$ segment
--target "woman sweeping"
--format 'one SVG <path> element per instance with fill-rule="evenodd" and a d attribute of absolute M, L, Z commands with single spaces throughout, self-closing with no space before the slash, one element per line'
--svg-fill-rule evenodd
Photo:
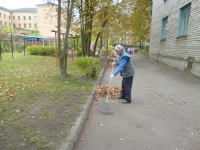
<path fill-rule="evenodd" d="M 124 51 L 124 47 L 121 45 L 116 45 L 115 47 L 115 51 L 119 57 L 119 62 L 114 62 L 113 65 L 117 65 L 118 67 L 114 73 L 113 74 L 112 73 L 110 77 L 111 81 L 119 72 L 123 78 L 122 79 L 122 88 L 120 97 L 118 97 L 118 99 L 122 99 L 121 103 L 125 104 L 127 103 L 131 103 L 131 94 L 133 79 L 135 72 L 134 66 L 129 54 Z"/>

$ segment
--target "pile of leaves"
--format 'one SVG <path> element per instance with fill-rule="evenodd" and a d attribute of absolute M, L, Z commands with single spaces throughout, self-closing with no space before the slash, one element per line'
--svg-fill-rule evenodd
<path fill-rule="evenodd" d="M 102 97 L 106 97 L 108 95 L 109 98 L 114 99 L 120 95 L 121 91 L 122 90 L 118 87 L 113 85 L 110 85 L 110 88 L 108 84 L 104 85 L 97 85 L 95 91 L 95 98 Z"/>

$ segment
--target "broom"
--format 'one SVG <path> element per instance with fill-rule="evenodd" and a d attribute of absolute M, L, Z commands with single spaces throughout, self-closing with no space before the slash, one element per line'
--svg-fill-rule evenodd
<path fill-rule="evenodd" d="M 109 98 L 109 94 L 111 82 L 111 80 L 110 78 L 108 89 L 108 93 L 107 91 L 108 95 L 107 93 L 107 98 L 105 102 L 103 103 L 97 108 L 100 112 L 108 114 L 115 112 L 114 111 L 111 106 L 108 99 Z M 113 66 L 112 64 L 112 68 L 111 75 L 113 72 Z M 115 63 L 115 58 L 114 61 Z"/>

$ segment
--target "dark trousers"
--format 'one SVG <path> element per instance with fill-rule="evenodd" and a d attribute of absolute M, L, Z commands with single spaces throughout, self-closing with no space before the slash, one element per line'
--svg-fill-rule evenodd
<path fill-rule="evenodd" d="M 131 102 L 131 92 L 132 88 L 133 78 L 135 76 L 132 76 L 128 77 L 123 77 L 122 82 L 122 86 L 121 97 L 125 98 L 125 100 L 128 100 L 126 101 Z"/>

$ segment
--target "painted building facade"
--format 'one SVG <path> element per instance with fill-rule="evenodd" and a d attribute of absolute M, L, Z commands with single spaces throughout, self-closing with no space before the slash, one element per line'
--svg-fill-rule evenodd
<path fill-rule="evenodd" d="M 200 77 L 200 0 L 153 0 L 152 16 L 151 31 L 150 43 L 149 56 L 150 58 L 166 64 L 183 70 L 187 68 L 190 69 L 193 74 Z"/>
<path fill-rule="evenodd" d="M 57 19 L 55 15 L 56 13 L 56 7 L 52 7 L 51 3 L 47 3 L 45 4 L 41 4 L 37 5 L 37 8 L 27 8 L 15 9 L 11 10 L 1 7 L 0 8 L 0 26 L 6 27 L 11 26 L 19 30 L 19 29 L 34 30 L 38 30 L 41 36 L 48 36 L 53 37 L 54 35 L 54 33 L 50 31 L 52 30 L 56 30 L 56 25 L 55 23 Z"/>

